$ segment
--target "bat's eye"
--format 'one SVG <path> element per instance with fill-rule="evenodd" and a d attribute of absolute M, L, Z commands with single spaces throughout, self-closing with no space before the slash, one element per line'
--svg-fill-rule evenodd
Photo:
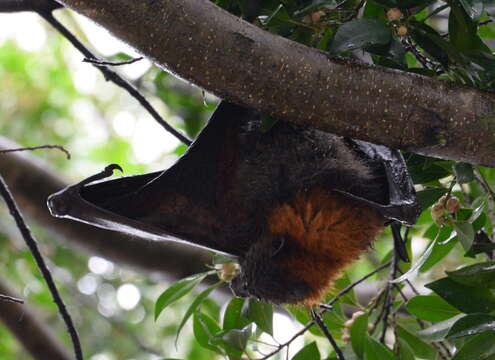
<path fill-rule="evenodd" d="M 243 290 L 246 292 L 248 291 L 248 283 L 246 280 L 242 285 Z"/>
<path fill-rule="evenodd" d="M 250 295 L 248 289 L 249 289 L 248 282 L 240 276 L 236 276 L 230 283 L 230 286 L 234 294 L 235 295 L 241 297 L 247 297 Z"/>
<path fill-rule="evenodd" d="M 286 238 L 284 237 L 279 237 L 275 239 L 274 239 L 272 243 L 272 251 L 271 256 L 274 257 L 281 252 L 285 244 Z"/>

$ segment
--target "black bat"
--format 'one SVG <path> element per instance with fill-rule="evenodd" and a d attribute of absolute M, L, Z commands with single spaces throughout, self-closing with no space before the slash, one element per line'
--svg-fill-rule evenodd
<path fill-rule="evenodd" d="M 269 131 L 263 131 L 261 116 L 252 110 L 222 101 L 207 125 L 185 154 L 169 170 L 97 182 L 111 174 L 119 165 L 110 165 L 104 171 L 50 196 L 48 203 L 52 215 L 76 220 L 104 228 L 153 239 L 179 241 L 238 258 L 242 270 L 231 283 L 234 293 L 244 296 L 253 296 L 275 303 L 297 303 L 312 304 L 318 302 L 340 269 L 366 250 L 385 225 L 392 225 L 397 252 L 403 259 L 407 258 L 399 231 L 399 224 L 413 225 L 420 213 L 414 189 L 403 158 L 399 151 L 362 141 L 342 137 L 279 120 Z"/>

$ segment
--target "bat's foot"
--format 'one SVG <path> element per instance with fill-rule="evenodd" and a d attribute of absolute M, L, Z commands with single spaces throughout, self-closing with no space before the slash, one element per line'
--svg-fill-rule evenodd
<path fill-rule="evenodd" d="M 106 166 L 104 170 L 81 181 L 71 186 L 71 188 L 73 187 L 80 188 L 85 185 L 86 185 L 95 181 L 101 180 L 105 178 L 109 177 L 113 175 L 114 170 L 118 170 L 123 173 L 123 170 L 120 165 L 116 164 L 111 164 L 107 166 Z"/>
<path fill-rule="evenodd" d="M 52 215 L 58 217 L 64 217 L 69 213 L 74 200 L 79 198 L 80 189 L 87 184 L 106 178 L 112 175 L 114 170 L 124 171 L 118 164 L 112 164 L 107 166 L 104 170 L 81 181 L 73 185 L 69 186 L 54 194 L 48 197 L 47 202 L 48 207 Z"/>

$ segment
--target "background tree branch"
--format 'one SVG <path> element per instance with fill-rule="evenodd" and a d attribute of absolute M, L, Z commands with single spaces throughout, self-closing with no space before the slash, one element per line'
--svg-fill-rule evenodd
<path fill-rule="evenodd" d="M 68 185 L 58 175 L 39 159 L 27 153 L 0 154 L 0 171 L 23 212 L 30 218 L 47 230 L 50 235 L 61 242 L 73 245 L 114 262 L 169 276 L 173 278 L 181 278 L 194 273 L 205 271 L 205 264 L 210 263 L 210 254 L 203 250 L 170 242 L 158 242 L 129 236 L 119 233 L 104 230 L 80 223 L 65 219 L 59 219 L 51 216 L 46 205 L 46 200 L 49 195 Z M 18 148 L 20 146 L 0 136 L 0 149 Z"/>
<path fill-rule="evenodd" d="M 0 319 L 9 329 L 26 350 L 30 353 L 33 359 L 40 360 L 66 360 L 73 359 L 67 348 L 62 345 L 49 327 L 44 324 L 39 315 L 31 307 L 29 303 L 20 304 L 4 301 L 0 301 Z M 0 277 L 0 293 L 7 294 L 15 297 L 19 297 L 4 279 Z"/>
<path fill-rule="evenodd" d="M 136 2 L 132 0 L 61 0 L 60 2 L 100 24 L 164 68 L 225 99 L 254 108 L 276 117 L 316 127 L 323 130 L 442 158 L 495 166 L 495 94 L 443 81 L 392 70 L 355 63 L 345 59 L 329 58 L 327 54 L 272 34 L 229 14 L 207 0 L 157 1 Z"/>

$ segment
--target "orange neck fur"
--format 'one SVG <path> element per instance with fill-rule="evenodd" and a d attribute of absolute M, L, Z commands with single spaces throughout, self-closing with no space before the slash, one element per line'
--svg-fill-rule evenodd
<path fill-rule="evenodd" d="M 300 303 L 306 305 L 313 305 L 320 302 L 334 279 L 339 275 L 339 271 L 347 265 L 357 259 L 359 255 L 365 251 L 384 227 L 384 218 L 375 210 L 369 207 L 352 201 L 337 193 L 317 189 L 298 193 L 292 201 L 281 205 L 274 209 L 268 220 L 268 230 L 275 235 L 285 236 L 288 241 L 294 241 L 297 245 L 295 251 L 289 255 L 285 266 L 290 276 L 295 280 L 304 282 L 312 289 L 310 295 Z"/>

